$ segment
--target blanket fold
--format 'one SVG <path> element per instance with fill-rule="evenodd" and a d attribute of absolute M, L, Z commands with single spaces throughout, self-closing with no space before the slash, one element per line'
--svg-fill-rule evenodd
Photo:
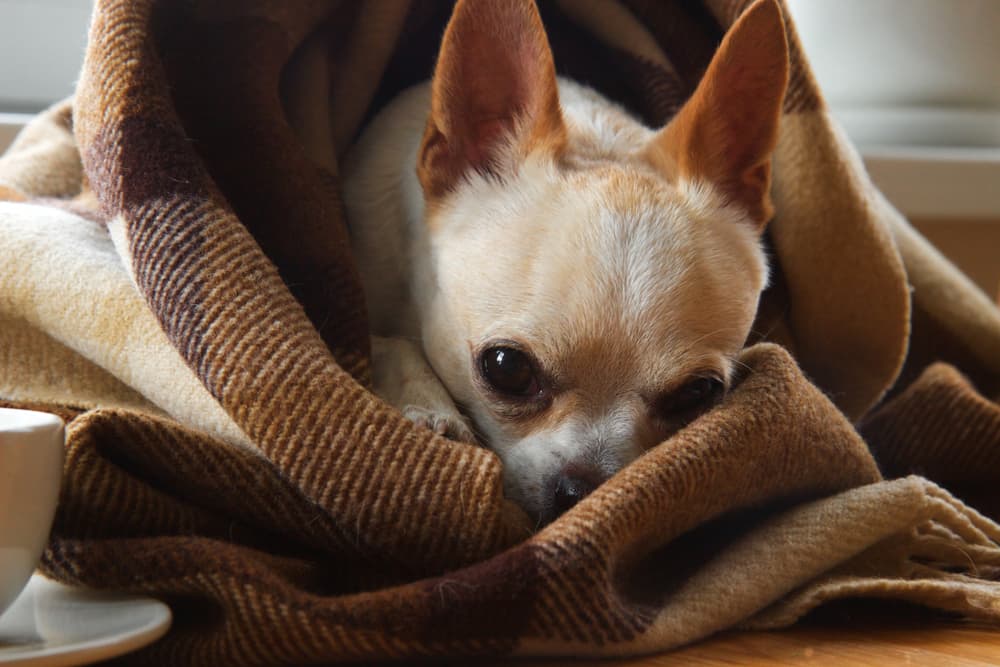
<path fill-rule="evenodd" d="M 929 246 L 873 188 L 857 155 L 828 115 L 789 22 L 792 73 L 774 165 L 775 216 L 767 235 L 775 267 L 737 383 L 723 403 L 636 461 L 559 519 L 539 530 L 502 494 L 500 462 L 490 451 L 447 440 L 414 426 L 368 391 L 368 332 L 336 179 L 338 161 L 365 121 L 401 89 L 428 77 L 451 3 L 429 1 L 341 2 L 97 0 L 86 59 L 75 97 L 36 118 L 0 162 L 0 404 L 51 410 L 69 422 L 63 492 L 42 570 L 64 582 L 155 595 L 171 603 L 176 623 L 166 638 L 127 659 L 138 664 L 297 664 L 442 655 L 627 655 L 666 650 L 730 627 L 781 628 L 831 599 L 891 597 L 982 620 L 1000 619 L 1000 336 L 1000 311 Z M 664 123 L 693 89 L 719 38 L 748 1 L 542 0 L 539 4 L 560 71 L 596 87 L 651 124 Z"/>

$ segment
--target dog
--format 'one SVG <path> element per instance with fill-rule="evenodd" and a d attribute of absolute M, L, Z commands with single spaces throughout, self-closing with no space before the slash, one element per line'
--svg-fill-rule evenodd
<path fill-rule="evenodd" d="M 760 236 L 772 213 L 770 169 L 789 69 L 784 23 L 776 0 L 760 0 L 745 11 L 724 38 L 693 95 L 663 128 L 648 128 L 594 90 L 557 75 L 545 31 L 534 0 L 459 0 L 444 34 L 432 80 L 403 92 L 372 119 L 346 158 L 343 176 L 345 206 L 372 327 L 373 390 L 412 420 L 455 439 L 484 444 L 500 456 L 505 493 L 542 526 L 565 512 L 617 471 L 722 399 L 752 325 L 769 272 Z"/>

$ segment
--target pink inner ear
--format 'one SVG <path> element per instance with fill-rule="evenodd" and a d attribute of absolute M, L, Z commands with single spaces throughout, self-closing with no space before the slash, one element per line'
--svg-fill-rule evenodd
<path fill-rule="evenodd" d="M 539 140 L 555 146 L 563 132 L 553 60 L 534 0 L 460 0 L 446 31 L 434 76 L 432 108 L 418 172 L 426 193 L 441 193 L 453 187 L 457 179 L 470 170 L 497 169 L 510 131 L 516 131 L 518 136 L 509 138 L 518 146 L 526 147 Z"/>
<path fill-rule="evenodd" d="M 478 33 L 465 36 L 466 56 L 458 70 L 462 88 L 457 97 L 449 100 L 447 111 L 463 130 L 453 138 L 462 144 L 461 152 L 473 168 L 489 170 L 518 120 L 523 118 L 529 122 L 543 104 L 542 100 L 549 92 L 546 88 L 545 67 L 551 58 L 546 46 L 540 53 L 538 44 L 530 41 L 532 34 L 516 34 L 519 41 L 499 51 L 496 36 Z"/>
<path fill-rule="evenodd" d="M 474 122 L 474 127 L 471 132 L 473 139 L 464 145 L 465 158 L 471 167 L 482 170 L 488 170 L 499 146 L 505 135 L 512 128 L 512 122 L 506 118 L 493 118 Z"/>

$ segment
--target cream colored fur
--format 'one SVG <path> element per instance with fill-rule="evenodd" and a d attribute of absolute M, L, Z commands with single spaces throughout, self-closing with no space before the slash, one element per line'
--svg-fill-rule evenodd
<path fill-rule="evenodd" d="M 540 155 L 529 155 L 506 180 L 474 173 L 428 220 L 414 168 L 429 106 L 430 85 L 408 89 L 373 121 L 354 149 L 345 166 L 345 197 L 354 245 L 364 281 L 374 334 L 419 343 L 408 347 L 379 338 L 375 340 L 376 390 L 413 417 L 429 409 L 463 431 L 463 420 L 453 403 L 443 401 L 438 387 L 413 382 L 414 357 L 422 352 L 436 377 L 466 412 L 485 442 L 503 459 L 507 494 L 537 515 L 545 511 L 545 480 L 567 463 L 582 458 L 594 461 L 610 475 L 665 435 L 649 415 L 648 398 L 693 374 L 713 371 L 730 378 L 734 356 L 746 340 L 768 272 L 754 226 L 738 208 L 725 206 L 707 183 L 670 183 L 637 156 L 655 134 L 591 90 L 567 80 L 559 80 L 559 94 L 570 135 L 571 165 L 558 165 Z M 567 378 L 560 402 L 574 404 L 562 419 L 544 420 L 527 434 L 496 417 L 475 383 L 471 350 L 492 337 L 525 341 L 551 373 Z"/>
<path fill-rule="evenodd" d="M 344 193 L 354 250 L 364 283 L 373 332 L 374 390 L 413 420 L 457 439 L 478 439 L 497 453 L 504 464 L 505 493 L 540 521 L 548 521 L 694 416 L 677 397 L 717 393 L 733 376 L 735 359 L 747 339 L 769 271 L 758 236 L 772 209 L 767 189 L 788 65 L 781 12 L 773 0 L 759 0 L 730 31 L 690 101 L 663 130 L 649 129 L 592 89 L 557 77 L 541 20 L 531 0 L 499 0 L 495 3 L 459 2 L 443 38 L 433 81 L 404 92 L 372 121 L 344 163 Z M 526 377 L 522 390 L 506 387 L 496 351 Z M 707 410 L 711 402 L 699 398 L 694 407 Z"/>

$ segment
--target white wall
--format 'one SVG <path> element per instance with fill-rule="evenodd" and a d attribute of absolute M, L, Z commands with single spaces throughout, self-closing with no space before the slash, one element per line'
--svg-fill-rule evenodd
<path fill-rule="evenodd" d="M 0 0 L 0 112 L 34 112 L 72 94 L 84 53 L 92 2 L 88 0 Z"/>

